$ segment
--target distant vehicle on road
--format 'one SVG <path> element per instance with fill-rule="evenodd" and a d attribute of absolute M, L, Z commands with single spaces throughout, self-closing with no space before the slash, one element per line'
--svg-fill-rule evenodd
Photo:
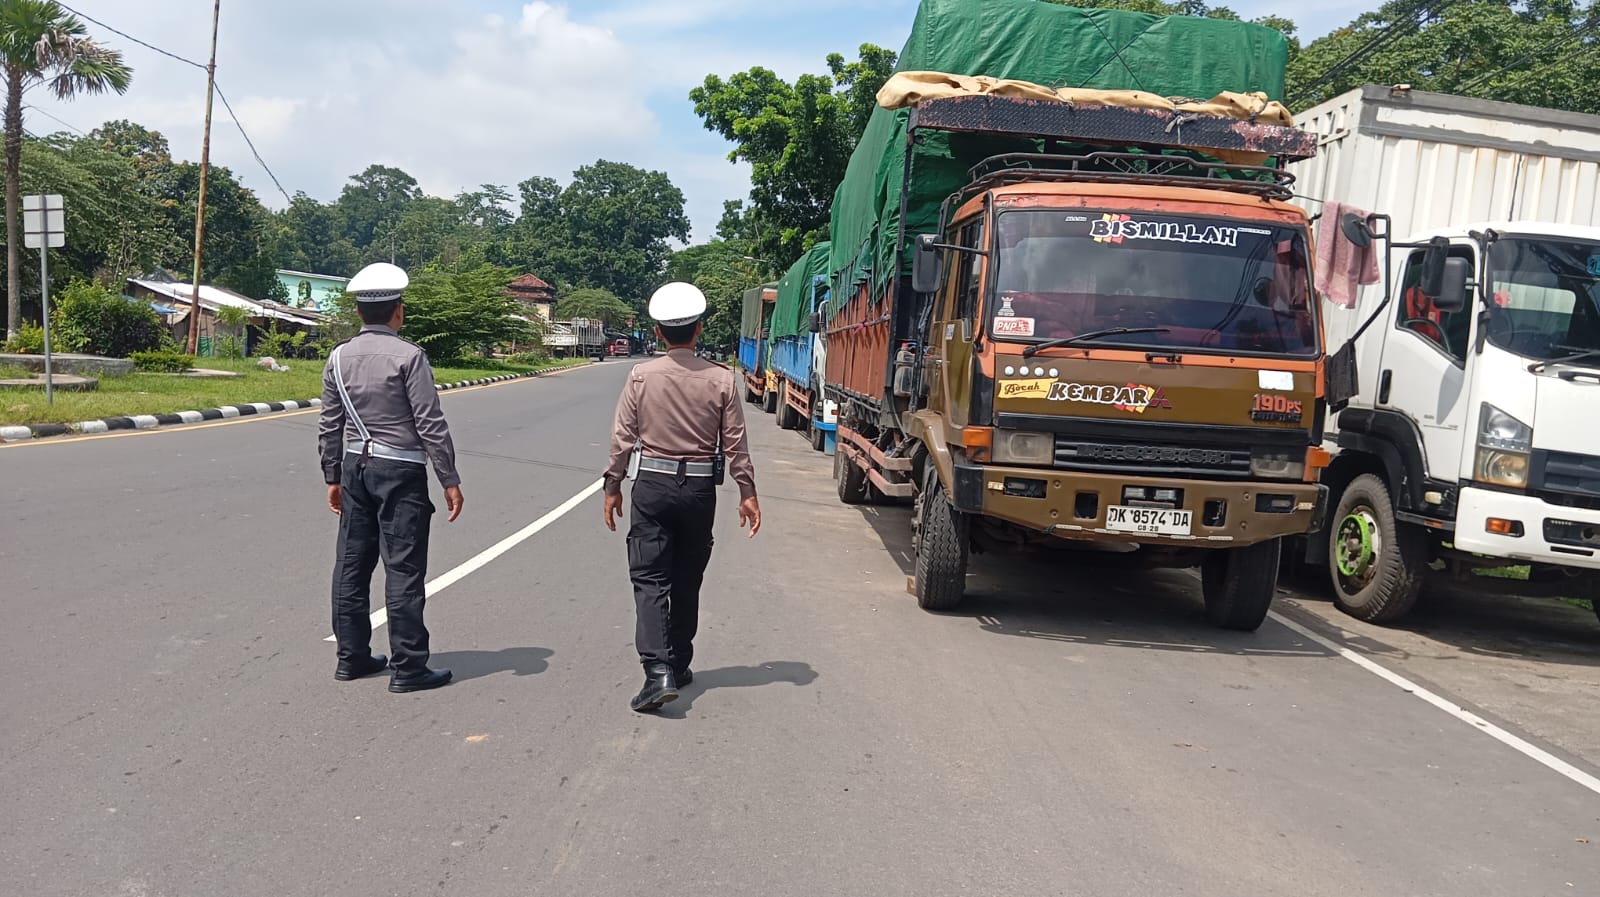
<path fill-rule="evenodd" d="M 620 338 L 613 341 L 610 346 L 610 354 L 613 356 L 626 357 L 632 355 L 632 348 L 630 340 L 624 338 Z"/>

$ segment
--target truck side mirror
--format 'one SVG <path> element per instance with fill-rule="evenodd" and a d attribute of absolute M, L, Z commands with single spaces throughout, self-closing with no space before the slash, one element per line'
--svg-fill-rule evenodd
<path fill-rule="evenodd" d="M 1431 293 L 1434 305 L 1442 312 L 1452 313 L 1462 311 L 1468 304 L 1469 281 L 1471 273 L 1470 266 L 1466 259 L 1459 258 L 1447 258 L 1442 265 L 1439 287 L 1437 293 Z"/>
<path fill-rule="evenodd" d="M 809 320 L 809 331 L 814 334 L 822 332 L 822 314 L 819 310 L 811 314 Z"/>
<path fill-rule="evenodd" d="M 916 237 L 912 269 L 912 288 L 917 293 L 936 293 L 940 287 L 941 276 L 940 255 L 936 245 L 936 236 L 929 234 L 923 234 Z"/>
<path fill-rule="evenodd" d="M 1435 237 L 1430 240 L 1423 258 L 1420 282 L 1418 286 L 1423 294 L 1430 297 L 1439 297 L 1444 287 L 1444 273 L 1450 247 L 1449 240 L 1443 237 Z"/>

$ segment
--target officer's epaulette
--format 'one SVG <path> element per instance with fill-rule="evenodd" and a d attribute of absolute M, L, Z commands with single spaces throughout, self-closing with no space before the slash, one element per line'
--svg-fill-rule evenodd
<path fill-rule="evenodd" d="M 719 362 L 713 359 L 705 358 L 704 360 L 715 366 L 731 371 L 732 369 L 729 365 Z"/>

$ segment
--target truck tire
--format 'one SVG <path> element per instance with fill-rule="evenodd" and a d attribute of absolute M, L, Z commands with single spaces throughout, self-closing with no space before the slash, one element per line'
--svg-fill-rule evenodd
<path fill-rule="evenodd" d="M 936 469 L 931 463 L 927 467 L 924 487 L 918 498 L 915 517 L 915 541 L 914 591 L 919 607 L 925 610 L 942 611 L 955 609 L 963 599 L 969 556 L 970 522 L 967 516 L 953 507 L 946 497 Z"/>
<path fill-rule="evenodd" d="M 1382 623 L 1397 620 L 1413 609 L 1420 595 L 1427 567 L 1427 535 L 1417 528 L 1397 523 L 1390 491 L 1379 477 L 1365 473 L 1355 478 L 1344 490 L 1328 528 L 1329 550 L 1329 570 L 1335 604 L 1345 613 L 1369 623 Z"/>
<path fill-rule="evenodd" d="M 786 430 L 798 429 L 798 416 L 794 410 L 788 403 L 788 386 L 786 380 L 781 382 L 778 388 L 776 415 L 778 428 Z"/>
<path fill-rule="evenodd" d="M 1207 620 L 1213 625 L 1225 629 L 1252 632 L 1259 628 L 1266 618 L 1276 591 L 1282 540 L 1273 539 L 1244 547 L 1211 550 L 1202 565 L 1202 589 Z"/>
<path fill-rule="evenodd" d="M 762 400 L 762 410 L 769 415 L 775 413 L 778 407 L 776 390 L 767 390 L 763 393 Z"/>
<path fill-rule="evenodd" d="M 816 418 L 813 417 L 809 426 L 809 438 L 812 449 L 818 452 L 824 451 L 826 444 L 826 432 L 817 425 Z"/>
<path fill-rule="evenodd" d="M 839 501 L 847 505 L 859 505 L 867 502 L 869 495 L 869 484 L 865 472 L 849 458 L 847 454 L 841 447 L 835 454 L 834 474 L 837 484 Z"/>

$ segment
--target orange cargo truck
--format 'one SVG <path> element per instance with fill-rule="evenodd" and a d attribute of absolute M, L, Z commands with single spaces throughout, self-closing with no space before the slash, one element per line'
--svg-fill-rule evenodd
<path fill-rule="evenodd" d="M 1253 631 L 1266 618 L 1275 589 L 1281 538 L 1317 530 L 1323 518 L 1323 345 L 1311 270 L 1313 244 L 1306 212 L 1293 204 L 1285 163 L 1314 155 L 1313 137 L 1290 126 L 1262 124 L 1248 115 L 1099 103 L 1073 103 L 987 94 L 921 98 L 890 134 L 904 146 L 898 189 L 901 222 L 913 221 L 926 147 L 945 169 L 971 148 L 1023 147 L 977 159 L 955 190 L 938 199 L 935 233 L 877 233 L 889 247 L 836 267 L 827 324 L 826 392 L 840 407 L 835 473 L 840 500 L 855 504 L 886 496 L 914 498 L 915 594 L 926 609 L 952 608 L 963 596 L 970 550 L 990 546 L 1114 543 L 1144 566 L 1200 567 L 1207 616 L 1216 626 Z"/>

